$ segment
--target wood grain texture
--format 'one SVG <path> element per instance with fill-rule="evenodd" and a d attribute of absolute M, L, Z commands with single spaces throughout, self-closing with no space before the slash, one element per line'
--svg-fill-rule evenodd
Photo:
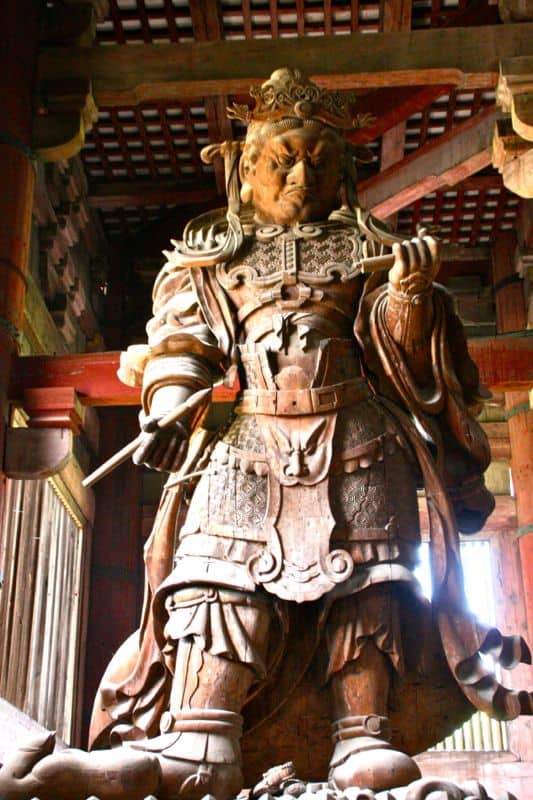
<path fill-rule="evenodd" d="M 247 93 L 251 84 L 262 82 L 274 65 L 298 66 L 320 85 L 338 89 L 368 88 L 389 86 L 451 84 L 467 89 L 495 87 L 498 76 L 498 62 L 503 58 L 530 54 L 533 37 L 533 23 L 524 24 L 385 33 L 368 36 L 357 35 L 313 37 L 290 39 L 230 41 L 171 44 L 144 44 L 141 59 L 138 46 L 113 46 L 93 48 L 47 48 L 40 54 L 39 73 L 41 80 L 55 80 L 77 75 L 91 79 L 96 103 L 100 106 L 129 105 L 147 101 Z"/>

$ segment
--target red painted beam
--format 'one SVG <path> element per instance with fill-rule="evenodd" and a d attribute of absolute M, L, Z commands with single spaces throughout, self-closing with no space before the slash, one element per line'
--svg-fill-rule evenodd
<path fill-rule="evenodd" d="M 25 390 L 48 387 L 71 387 L 76 390 L 82 404 L 90 406 L 117 406 L 140 405 L 140 389 L 126 386 L 115 375 L 119 365 L 120 352 L 110 352 L 51 356 L 26 356 L 17 358 L 13 367 L 13 378 L 10 390 L 10 400 L 21 403 Z M 533 386 L 533 335 L 524 333 L 509 336 L 505 335 L 468 340 L 469 352 L 478 365 L 483 384 L 494 390 L 505 391 L 528 389 Z M 229 402 L 233 400 L 238 388 L 236 384 L 232 389 L 217 385 L 214 392 L 214 402 Z"/>
<path fill-rule="evenodd" d="M 21 401 L 24 391 L 31 388 L 58 387 L 71 387 L 75 389 L 83 405 L 98 406 L 140 405 L 140 389 L 126 386 L 118 378 L 116 373 L 119 366 L 120 352 L 105 352 L 48 356 L 24 356 L 17 359 L 13 366 L 10 398 L 14 401 Z"/>
<path fill-rule="evenodd" d="M 358 99 L 354 109 L 357 114 L 369 113 L 376 117 L 375 124 L 367 128 L 362 128 L 349 135 L 349 140 L 354 144 L 366 144 L 376 139 L 389 129 L 406 120 L 415 113 L 421 111 L 441 96 L 448 93 L 452 87 L 448 85 L 438 85 L 427 87 L 394 87 L 374 91 Z"/>
<path fill-rule="evenodd" d="M 29 389 L 52 387 L 71 387 L 76 391 L 82 405 L 93 406 L 127 406 L 140 404 L 140 389 L 127 386 L 119 380 L 116 373 L 119 367 L 120 352 L 108 351 L 107 352 L 44 356 L 28 356 L 18 357 L 13 364 L 13 372 L 9 395 L 12 401 L 21 402 L 25 391 Z M 217 386 L 214 392 L 215 402 L 233 401 L 236 391 L 222 386 Z"/>
<path fill-rule="evenodd" d="M 519 332 L 515 334 L 472 339 L 468 341 L 469 352 L 479 369 L 482 383 L 491 389 L 498 391 L 512 391 L 529 390 L 533 385 L 533 335 L 529 332 Z"/>

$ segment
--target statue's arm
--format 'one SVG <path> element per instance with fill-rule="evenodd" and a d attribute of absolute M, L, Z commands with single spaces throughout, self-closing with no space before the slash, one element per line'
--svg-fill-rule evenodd
<path fill-rule="evenodd" d="M 142 410 L 140 416 L 142 439 L 132 458 L 137 465 L 143 463 L 156 470 L 173 472 L 179 468 L 185 456 L 189 437 L 200 415 L 205 411 L 206 400 L 184 415 L 171 426 L 162 430 L 157 427 L 158 420 L 170 413 L 200 390 L 210 387 L 217 373 L 222 357 L 215 338 L 203 316 L 187 269 L 169 270 L 164 268 L 156 282 L 154 290 L 153 316 L 147 325 L 148 345 L 131 347 L 123 356 L 121 370 L 123 376 L 136 371 L 135 381 L 141 385 Z"/>
<path fill-rule="evenodd" d="M 385 319 L 390 334 L 403 353 L 406 364 L 411 374 L 419 385 L 423 385 L 432 380 L 431 347 L 431 335 L 434 319 L 432 284 L 440 266 L 438 242 L 432 236 L 426 236 L 422 230 L 418 237 L 393 245 L 394 264 L 389 273 Z"/>

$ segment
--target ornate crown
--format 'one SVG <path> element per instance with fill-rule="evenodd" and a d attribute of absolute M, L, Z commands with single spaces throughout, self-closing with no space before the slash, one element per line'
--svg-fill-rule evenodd
<path fill-rule="evenodd" d="M 281 68 L 273 72 L 269 80 L 261 85 L 250 89 L 250 94 L 255 100 L 255 107 L 251 110 L 246 105 L 234 104 L 227 109 L 229 119 L 239 119 L 247 123 L 273 121 L 289 117 L 317 120 L 336 128 L 351 129 L 373 125 L 374 118 L 369 114 L 353 114 L 352 109 L 356 99 L 354 93 L 343 93 L 320 88 L 297 69 Z"/>

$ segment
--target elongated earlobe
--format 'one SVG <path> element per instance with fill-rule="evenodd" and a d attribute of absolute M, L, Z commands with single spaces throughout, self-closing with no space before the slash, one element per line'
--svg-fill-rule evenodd
<path fill-rule="evenodd" d="M 253 190 L 251 185 L 248 181 L 244 181 L 241 187 L 240 193 L 240 197 L 243 204 L 249 204 L 252 200 L 253 194 Z"/>

